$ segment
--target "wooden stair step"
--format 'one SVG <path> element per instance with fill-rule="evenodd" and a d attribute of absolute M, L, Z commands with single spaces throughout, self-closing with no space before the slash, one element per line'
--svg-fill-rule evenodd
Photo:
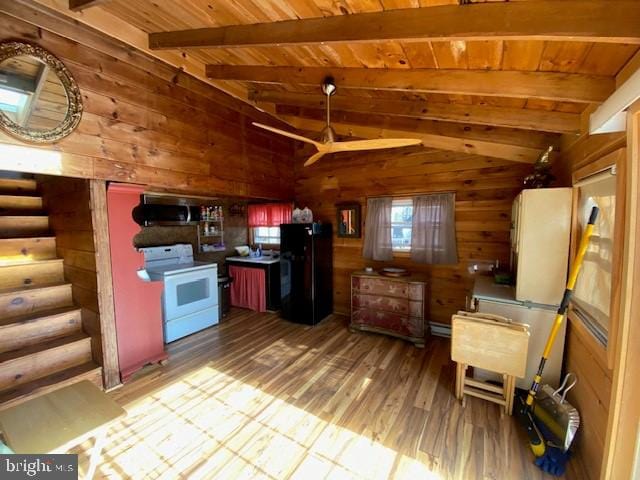
<path fill-rule="evenodd" d="M 63 387 L 84 380 L 90 380 L 102 389 L 102 368 L 93 362 L 88 362 L 65 369 L 27 383 L 0 391 L 0 409 L 11 407 L 27 400 Z"/>
<path fill-rule="evenodd" d="M 0 216 L 0 237 L 6 238 L 23 237 L 43 236 L 49 233 L 49 216 L 37 215 L 30 216 L 26 215 L 10 215 L 8 216 Z"/>
<path fill-rule="evenodd" d="M 5 210 L 18 211 L 23 211 L 27 214 L 34 211 L 41 211 L 43 208 L 43 201 L 42 197 L 38 196 L 10 195 L 0 194 L 0 213 Z"/>
<path fill-rule="evenodd" d="M 28 195 L 31 194 L 36 194 L 37 190 L 37 182 L 32 179 L 22 179 L 0 178 L 0 193 L 5 194 L 17 195 L 24 194 Z"/>
<path fill-rule="evenodd" d="M 71 335 L 57 338 L 0 354 L 0 390 L 14 387 L 52 374 L 59 371 L 92 361 L 91 344 L 91 338 L 83 332 L 78 332 Z"/>
<path fill-rule="evenodd" d="M 44 285 L 0 290 L 0 318 L 12 318 L 23 315 L 32 314 L 50 309 L 73 306 L 71 284 L 67 283 L 60 284 Z"/>
<path fill-rule="evenodd" d="M 54 309 L 7 319 L 0 319 L 0 353 L 14 350 L 56 338 L 80 332 L 82 327 L 81 308 L 73 306 Z"/>
<path fill-rule="evenodd" d="M 0 216 L 46 216 L 47 212 L 42 209 L 32 210 L 27 210 L 11 208 L 0 208 Z"/>
<path fill-rule="evenodd" d="M 6 265 L 24 263 L 36 260 L 46 260 L 56 258 L 56 238 L 51 236 L 45 236 L 43 237 L 21 238 L 0 238 L 0 265 Z"/>
<path fill-rule="evenodd" d="M 0 266 L 0 289 L 17 288 L 23 286 L 49 285 L 55 283 L 62 283 L 64 280 L 64 270 L 63 259 L 51 259 L 49 260 L 39 260 L 21 264 Z"/>

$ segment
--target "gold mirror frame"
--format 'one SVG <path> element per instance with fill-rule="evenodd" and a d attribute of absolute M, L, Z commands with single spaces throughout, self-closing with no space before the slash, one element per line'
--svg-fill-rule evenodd
<path fill-rule="evenodd" d="M 0 45 L 0 64 L 10 58 L 23 55 L 35 57 L 43 62 L 56 73 L 66 92 L 68 103 L 67 113 L 63 121 L 54 129 L 39 131 L 20 126 L 11 120 L 5 113 L 0 110 L 0 128 L 18 139 L 31 143 L 50 143 L 58 141 L 69 135 L 77 126 L 81 119 L 83 108 L 81 93 L 75 80 L 65 65 L 54 55 L 38 45 L 20 41 L 2 41 Z"/>

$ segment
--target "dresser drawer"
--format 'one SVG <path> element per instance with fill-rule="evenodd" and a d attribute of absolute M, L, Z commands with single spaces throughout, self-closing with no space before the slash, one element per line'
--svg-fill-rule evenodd
<path fill-rule="evenodd" d="M 408 315 L 410 311 L 410 305 L 408 299 L 377 295 L 371 295 L 360 293 L 354 293 L 352 300 L 353 302 L 352 308 L 366 308 L 388 312 L 397 313 L 404 315 Z"/>
<path fill-rule="evenodd" d="M 409 283 L 385 279 L 369 278 L 364 278 L 352 277 L 352 286 L 354 290 L 364 294 L 389 296 L 399 298 L 408 298 L 409 294 Z"/>
<path fill-rule="evenodd" d="M 412 317 L 391 312 L 387 312 L 365 308 L 353 309 L 351 322 L 353 326 L 368 327 L 376 331 L 384 332 L 409 338 L 424 339 L 425 334 L 424 323 L 424 319 Z"/>

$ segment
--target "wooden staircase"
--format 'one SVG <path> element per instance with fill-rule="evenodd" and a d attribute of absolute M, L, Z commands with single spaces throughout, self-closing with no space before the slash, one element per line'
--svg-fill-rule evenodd
<path fill-rule="evenodd" d="M 63 259 L 57 258 L 55 237 L 49 231 L 49 220 L 43 209 L 43 200 L 38 194 L 36 180 L 0 178 L 0 409 L 23 401 L 31 397 L 87 378 L 102 387 L 102 369 L 92 361 L 91 338 L 83 332 L 81 309 L 73 305 L 71 284 L 65 282 Z"/>

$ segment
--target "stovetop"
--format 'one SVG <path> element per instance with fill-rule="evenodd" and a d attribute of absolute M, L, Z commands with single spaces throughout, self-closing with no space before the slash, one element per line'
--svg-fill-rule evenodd
<path fill-rule="evenodd" d="M 139 251 L 144 254 L 144 271 L 150 280 L 162 280 L 168 276 L 182 274 L 190 272 L 208 269 L 217 269 L 217 264 L 212 262 L 195 261 L 193 257 L 193 249 L 191 244 L 177 244 L 173 245 L 140 248 Z M 145 276 L 139 273 L 141 277 Z"/>

